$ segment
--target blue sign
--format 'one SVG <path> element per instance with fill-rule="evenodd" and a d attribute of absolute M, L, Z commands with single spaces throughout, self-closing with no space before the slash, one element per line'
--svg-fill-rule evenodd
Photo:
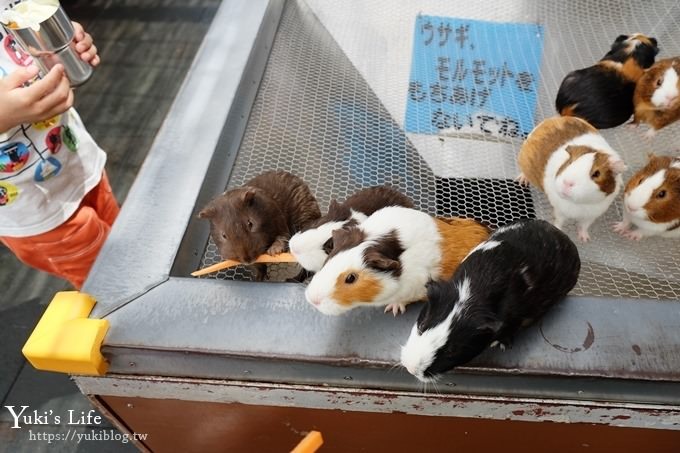
<path fill-rule="evenodd" d="M 418 16 L 416 20 L 405 124 L 405 131 L 426 134 L 455 133 L 470 133 L 515 138 L 524 138 L 534 128 L 534 116 L 543 46 L 543 27 L 537 24 L 503 23 L 432 16 Z"/>

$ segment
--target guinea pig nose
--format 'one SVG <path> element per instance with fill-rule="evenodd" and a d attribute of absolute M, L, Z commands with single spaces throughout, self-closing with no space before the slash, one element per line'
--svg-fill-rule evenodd
<path fill-rule="evenodd" d="M 564 184 L 565 188 L 570 188 L 574 186 L 576 182 L 568 180 L 564 180 Z"/>

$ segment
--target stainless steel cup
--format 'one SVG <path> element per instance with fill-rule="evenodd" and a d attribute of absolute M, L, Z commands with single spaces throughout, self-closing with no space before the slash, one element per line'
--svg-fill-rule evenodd
<path fill-rule="evenodd" d="M 87 63 L 81 60 L 75 49 L 74 36 L 75 32 L 70 19 L 60 4 L 54 14 L 41 23 L 38 32 L 29 27 L 16 29 L 4 27 L 34 58 L 38 66 L 46 73 L 54 66 L 59 63 L 63 65 L 71 86 L 78 86 L 86 82 L 92 74 L 92 67 Z"/>

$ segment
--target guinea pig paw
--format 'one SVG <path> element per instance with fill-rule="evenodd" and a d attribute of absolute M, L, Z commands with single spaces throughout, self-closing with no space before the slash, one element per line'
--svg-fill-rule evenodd
<path fill-rule="evenodd" d="M 404 314 L 406 310 L 406 306 L 403 304 L 390 304 L 385 307 L 384 313 L 387 313 L 391 311 L 393 315 L 395 317 L 399 314 Z"/>
<path fill-rule="evenodd" d="M 628 231 L 624 236 L 630 240 L 637 241 L 641 240 L 643 236 L 639 230 L 635 230 L 631 231 Z"/>
<path fill-rule="evenodd" d="M 586 229 L 578 228 L 577 233 L 577 235 L 580 241 L 585 243 L 589 241 L 590 240 L 590 236 L 587 230 Z"/>
<path fill-rule="evenodd" d="M 520 173 L 515 179 L 516 182 L 520 185 L 524 187 L 528 186 L 529 185 L 529 181 L 525 175 L 523 174 L 525 173 Z"/>
<path fill-rule="evenodd" d="M 286 251 L 287 250 L 287 246 L 286 242 L 278 239 L 267 249 L 267 254 L 272 256 L 277 255 Z"/>
<path fill-rule="evenodd" d="M 651 127 L 648 131 L 643 134 L 643 135 L 646 140 L 650 140 L 654 138 L 656 134 L 656 130 L 652 128 Z"/>
<path fill-rule="evenodd" d="M 613 231 L 624 237 L 630 232 L 629 227 L 629 226 L 626 222 L 622 221 L 613 224 L 612 226 Z"/>
<path fill-rule="evenodd" d="M 630 130 L 636 129 L 639 127 L 639 123 L 630 121 L 632 122 L 626 123 L 624 127 Z"/>
<path fill-rule="evenodd" d="M 501 351 L 505 351 L 506 349 L 506 345 L 503 343 L 497 340 L 495 340 L 488 346 L 491 348 L 493 348 L 498 347 Z"/>

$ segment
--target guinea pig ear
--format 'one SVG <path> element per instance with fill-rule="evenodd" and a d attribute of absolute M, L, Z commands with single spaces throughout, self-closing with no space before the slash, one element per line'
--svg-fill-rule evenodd
<path fill-rule="evenodd" d="M 331 199 L 329 205 L 328 211 L 330 212 L 338 209 L 339 208 L 339 204 L 336 199 Z"/>
<path fill-rule="evenodd" d="M 609 165 L 612 171 L 616 174 L 620 174 L 626 171 L 627 167 L 622 159 L 618 158 L 619 157 L 610 156 L 608 160 L 609 161 Z"/>
<path fill-rule="evenodd" d="M 649 40 L 653 46 L 655 50 L 655 55 L 659 53 L 658 43 L 656 39 L 652 37 L 650 37 Z"/>
<path fill-rule="evenodd" d="M 438 299 L 441 292 L 441 283 L 437 281 L 431 280 L 426 283 L 427 299 L 428 301 Z"/>
<path fill-rule="evenodd" d="M 215 207 L 213 206 L 208 205 L 202 210 L 198 213 L 198 218 L 205 219 L 210 219 L 216 217 L 217 211 Z"/>
<path fill-rule="evenodd" d="M 619 35 L 615 40 L 615 42 L 613 43 L 617 44 L 622 42 L 628 39 L 628 35 Z"/>
<path fill-rule="evenodd" d="M 252 205 L 253 202 L 256 194 L 256 190 L 253 188 L 248 188 L 243 192 L 242 196 L 242 200 L 244 204 L 248 205 Z"/>
<path fill-rule="evenodd" d="M 385 272 L 400 272 L 401 268 L 401 263 L 397 260 L 392 259 L 384 255 L 376 250 L 367 250 L 364 255 L 364 260 L 367 266 L 374 269 Z"/>

